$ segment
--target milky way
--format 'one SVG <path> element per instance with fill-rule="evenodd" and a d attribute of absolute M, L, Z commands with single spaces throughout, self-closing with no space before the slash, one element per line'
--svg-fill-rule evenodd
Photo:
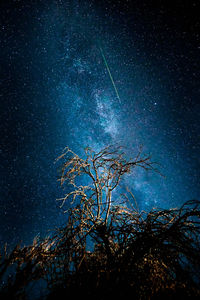
<path fill-rule="evenodd" d="M 1 159 L 2 165 L 1 220 L 1 240 L 12 243 L 22 240 L 26 243 L 31 241 L 36 234 L 45 235 L 48 230 L 63 223 L 65 218 L 56 201 L 65 192 L 59 188 L 57 181 L 57 166 L 54 161 L 66 145 L 74 151 L 82 155 L 84 147 L 90 146 L 96 151 L 109 144 L 124 145 L 128 156 L 134 156 L 142 144 L 144 153 L 151 153 L 153 161 L 158 162 L 164 177 L 156 173 L 148 173 L 142 170 L 135 170 L 125 180 L 123 184 L 129 185 L 136 198 L 139 208 L 148 210 L 154 207 L 170 207 L 179 206 L 189 199 L 198 198 L 200 193 L 198 177 L 199 163 L 199 106 L 197 99 L 199 93 L 197 55 L 199 51 L 195 23 L 183 8 L 179 17 L 177 5 L 173 16 L 173 8 L 157 7 L 151 8 L 146 4 L 131 5 L 128 0 L 124 5 L 119 1 L 98 4 L 94 1 L 40 1 L 37 5 L 31 2 L 24 4 L 20 1 L 14 5 L 5 4 L 1 29 L 1 38 L 3 42 L 2 60 L 3 74 L 1 97 L 5 100 L 2 112 L 2 142 Z"/>

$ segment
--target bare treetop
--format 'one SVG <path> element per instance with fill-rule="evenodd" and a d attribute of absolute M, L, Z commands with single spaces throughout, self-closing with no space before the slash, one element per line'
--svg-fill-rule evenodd
<path fill-rule="evenodd" d="M 151 158 L 150 155 L 142 155 L 142 148 L 138 153 L 134 159 L 127 159 L 122 147 L 109 145 L 96 153 L 90 148 L 85 148 L 85 158 L 81 158 L 70 149 L 66 147 L 61 155 L 57 159 L 56 161 L 63 159 L 61 177 L 58 179 L 62 187 L 66 182 L 69 186 L 70 191 L 62 198 L 57 200 L 62 200 L 61 207 L 65 204 L 67 200 L 71 200 L 71 204 L 79 204 L 83 206 L 89 214 L 93 221 L 98 220 L 102 220 L 107 224 L 110 212 L 111 204 L 115 202 L 112 198 L 112 193 L 114 189 L 116 189 L 124 175 L 130 173 L 133 168 L 140 167 L 146 170 L 156 170 L 153 165 L 156 163 L 151 162 Z M 81 184 L 82 181 L 87 183 L 87 185 Z"/>

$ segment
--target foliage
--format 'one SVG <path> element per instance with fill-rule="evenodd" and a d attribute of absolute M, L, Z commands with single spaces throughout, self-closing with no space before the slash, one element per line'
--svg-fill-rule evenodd
<path fill-rule="evenodd" d="M 42 279 L 46 282 L 47 288 L 46 299 L 65 298 L 71 293 L 74 297 L 80 295 L 90 298 L 102 299 L 127 297 L 137 299 L 158 299 L 162 298 L 171 299 L 182 296 L 193 299 L 200 297 L 200 245 L 199 241 L 200 227 L 200 202 L 196 200 L 186 202 L 180 209 L 159 210 L 153 209 L 149 212 L 141 212 L 129 205 L 119 203 L 112 195 L 113 190 L 117 187 L 122 177 L 136 167 L 142 167 L 146 170 L 154 170 L 154 164 L 150 162 L 150 156 L 141 156 L 141 152 L 132 160 L 127 160 L 120 148 L 108 147 L 97 153 L 86 148 L 86 159 L 82 159 L 67 148 L 60 158 L 64 158 L 60 180 L 61 185 L 68 182 L 72 188 L 60 201 L 62 206 L 71 198 L 72 205 L 68 211 L 68 218 L 65 226 L 56 230 L 51 236 L 41 241 L 35 239 L 32 246 L 24 247 L 16 247 L 9 255 L 5 249 L 1 256 L 0 265 L 0 275 L 2 280 L 1 291 L 1 299 L 25 299 L 28 285 L 32 281 Z M 122 198 L 128 201 L 134 195 L 130 192 Z M 87 185 L 80 184 L 78 180 L 82 175 Z"/>

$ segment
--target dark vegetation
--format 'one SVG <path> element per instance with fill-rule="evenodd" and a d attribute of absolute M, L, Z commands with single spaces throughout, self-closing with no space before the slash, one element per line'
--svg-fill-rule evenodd
<path fill-rule="evenodd" d="M 118 188 L 124 175 L 131 172 L 134 168 L 141 167 L 147 171 L 152 170 L 157 171 L 149 156 L 142 155 L 141 150 L 134 159 L 127 160 L 121 148 L 114 148 L 110 146 L 95 154 L 91 149 L 86 149 L 84 160 L 67 148 L 59 158 L 62 162 L 61 173 L 59 180 L 62 186 L 67 185 L 67 194 L 60 201 L 62 208 L 68 200 L 71 204 L 67 212 L 67 220 L 66 225 L 58 229 L 50 236 L 42 240 L 35 239 L 32 245 L 23 247 L 18 246 L 9 253 L 3 248 L 0 259 L 0 267 L 1 289 L 0 299 L 27 299 L 27 293 L 33 300 L 34 297 L 29 290 L 31 285 L 34 281 L 37 289 L 37 282 L 42 281 L 47 293 L 39 299 L 68 299 L 80 296 L 89 299 L 127 299 L 174 299 L 178 297 L 182 298 L 200 299 L 200 245 L 199 241 L 200 227 L 200 202 L 196 200 L 189 201 L 178 209 L 159 210 L 153 209 L 149 212 L 139 211 L 132 192 L 128 189 L 119 196 L 113 195 L 113 191 Z"/>

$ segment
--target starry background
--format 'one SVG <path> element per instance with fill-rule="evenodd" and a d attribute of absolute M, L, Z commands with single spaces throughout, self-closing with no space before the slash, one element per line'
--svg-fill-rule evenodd
<path fill-rule="evenodd" d="M 130 155 L 136 152 L 140 145 L 144 144 L 144 152 L 152 154 L 152 159 L 161 164 L 161 170 L 165 178 L 155 174 L 149 174 L 139 170 L 126 178 L 124 183 L 130 185 L 140 208 L 148 210 L 155 206 L 165 208 L 176 207 L 191 199 L 200 199 L 200 187 L 199 176 L 200 162 L 199 153 L 200 147 L 199 56 L 200 47 L 199 38 L 198 1 L 174 1 L 171 5 L 165 1 L 76 1 L 61 0 L 47 1 L 26 1 L 1 1 L 1 15 L 0 34 L 1 44 L 0 139 L 1 143 L 0 154 L 1 189 L 0 198 L 0 242 L 12 245 L 20 241 L 29 244 L 36 235 L 44 236 L 51 229 L 62 224 L 66 218 L 56 200 L 64 194 L 57 182 L 57 165 L 53 163 L 67 145 L 80 155 L 84 147 L 89 146 L 97 150 L 108 144 L 117 144 L 124 145 Z M 99 46 L 102 47 L 120 96 L 120 102 L 116 95 L 100 52 Z"/>

